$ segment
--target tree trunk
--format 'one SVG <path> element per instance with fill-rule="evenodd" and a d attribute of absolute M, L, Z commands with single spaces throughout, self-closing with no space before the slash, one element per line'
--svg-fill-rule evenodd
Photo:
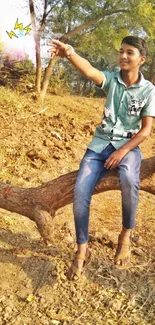
<path fill-rule="evenodd" d="M 0 208 L 2 208 L 25 216 L 34 221 L 37 225 L 40 233 L 46 243 L 50 242 L 50 240 L 52 233 L 52 220 L 57 210 L 73 202 L 73 191 L 76 178 L 77 174 L 77 171 L 75 171 L 59 177 L 38 187 L 34 188 L 23 188 L 11 186 L 7 184 L 0 182 Z M 151 157 L 151 158 L 143 160 L 141 168 L 141 175 L 140 173 L 141 182 L 140 189 L 150 193 L 155 194 L 155 157 Z M 96 187 L 94 194 L 97 194 L 105 191 L 112 190 L 119 190 L 119 182 L 117 173 L 114 171 L 109 171 L 108 173 L 100 182 Z"/>
<path fill-rule="evenodd" d="M 56 58 L 51 59 L 53 58 L 51 58 L 47 67 L 45 70 L 43 79 L 42 83 L 41 92 L 41 96 L 42 100 L 43 100 L 46 94 L 50 78 L 51 74 L 53 70 L 53 68 L 55 64 Z"/>
<path fill-rule="evenodd" d="M 35 87 L 37 92 L 40 93 L 41 89 L 41 61 L 40 46 L 40 38 L 37 37 L 35 40 L 35 44 L 36 56 L 36 72 Z"/>

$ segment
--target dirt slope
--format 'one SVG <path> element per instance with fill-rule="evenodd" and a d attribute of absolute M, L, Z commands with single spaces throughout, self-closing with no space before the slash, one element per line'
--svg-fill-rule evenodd
<path fill-rule="evenodd" d="M 110 191 L 93 197 L 92 201 L 90 223 L 90 248 L 92 252 L 92 259 L 79 282 L 68 282 L 64 274 L 72 259 L 76 248 L 72 210 L 72 205 L 58 211 L 53 223 L 53 241 L 51 247 L 46 247 L 40 240 L 39 234 L 35 224 L 26 218 L 0 209 L 0 325 L 53 325 L 137 325 L 155 325 L 155 272 L 155 250 L 154 246 L 155 238 L 155 207 L 154 196 L 141 191 L 137 215 L 137 226 L 133 235 L 132 260 L 132 266 L 125 270 L 117 270 L 113 265 L 113 260 L 117 239 L 121 226 L 121 200 L 119 191 Z M 12 184 L 27 187 L 36 186 L 71 171 L 76 170 L 95 129 L 95 125 L 100 122 L 103 109 L 103 99 L 98 99 L 67 96 L 48 96 L 43 106 L 28 95 L 23 96 L 0 87 L 0 157 L 1 163 L 0 180 L 11 182 Z M 154 126 L 151 136 L 141 146 L 145 158 L 155 155 Z"/>

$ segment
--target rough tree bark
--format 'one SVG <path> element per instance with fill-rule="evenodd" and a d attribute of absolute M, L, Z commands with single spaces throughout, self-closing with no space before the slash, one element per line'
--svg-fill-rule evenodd
<path fill-rule="evenodd" d="M 41 85 L 41 59 L 40 46 L 41 36 L 41 32 L 38 31 L 36 26 L 35 17 L 35 13 L 33 0 L 29 0 L 29 6 L 30 12 L 31 22 L 33 33 L 35 45 L 36 63 L 36 74 L 35 85 L 35 89 L 36 89 L 38 93 L 40 93 Z"/>
<path fill-rule="evenodd" d="M 44 241 L 48 244 L 52 235 L 52 226 L 53 218 L 57 210 L 73 202 L 73 191 L 77 173 L 77 171 L 75 171 L 59 177 L 38 187 L 32 188 L 24 188 L 12 186 L 5 183 L 0 182 L 0 208 L 2 208 L 23 215 L 36 222 L 39 231 Z M 155 157 L 151 157 L 151 158 L 143 160 L 141 168 L 141 175 L 140 173 L 141 182 L 140 189 L 147 192 L 155 194 Z M 119 190 L 119 182 L 117 173 L 114 171 L 109 171 L 107 175 L 101 181 L 97 186 L 94 192 L 96 194 L 106 191 L 111 190 Z"/>

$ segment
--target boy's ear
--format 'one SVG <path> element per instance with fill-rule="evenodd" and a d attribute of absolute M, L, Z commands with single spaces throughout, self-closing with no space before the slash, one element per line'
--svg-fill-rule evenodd
<path fill-rule="evenodd" d="M 141 65 L 143 65 L 144 64 L 146 60 L 146 56 L 141 56 Z"/>

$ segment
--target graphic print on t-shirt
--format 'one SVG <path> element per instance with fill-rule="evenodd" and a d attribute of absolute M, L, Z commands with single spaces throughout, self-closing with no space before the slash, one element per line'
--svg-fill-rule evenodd
<path fill-rule="evenodd" d="M 144 106 L 146 102 L 146 98 L 142 98 L 138 99 L 133 97 L 134 96 L 131 96 L 131 100 L 128 106 L 128 114 L 130 115 L 134 115 L 139 116 L 141 112 L 141 111 Z"/>

